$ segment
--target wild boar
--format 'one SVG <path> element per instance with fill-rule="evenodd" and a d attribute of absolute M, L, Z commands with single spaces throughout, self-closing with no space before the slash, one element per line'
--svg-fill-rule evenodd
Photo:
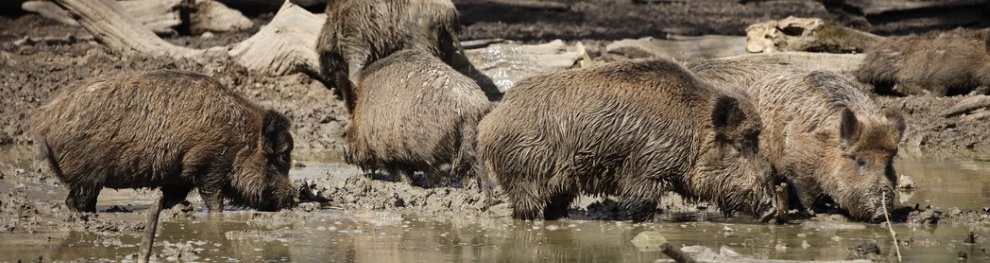
<path fill-rule="evenodd" d="M 489 111 L 490 103 L 484 93 L 473 80 L 459 73 L 428 52 L 416 48 L 397 52 L 370 65 L 361 72 L 359 84 L 363 87 L 356 94 L 357 103 L 352 113 L 352 122 L 346 133 L 347 149 L 345 153 L 345 160 L 366 170 L 384 169 L 405 182 L 412 182 L 410 177 L 414 171 L 425 171 L 433 180 L 448 174 L 463 178 L 474 170 L 476 129 L 479 121 Z"/>
<path fill-rule="evenodd" d="M 725 213 L 740 212 L 756 215 L 767 221 L 774 215 L 773 189 L 778 180 L 774 178 L 769 164 L 756 148 L 761 130 L 760 118 L 752 104 L 744 97 L 717 89 L 699 80 L 677 63 L 665 60 L 624 62 L 533 77 L 520 81 L 479 124 L 478 151 L 485 170 L 501 185 L 517 219 L 556 219 L 567 215 L 567 207 L 579 193 L 618 196 L 623 218 L 639 222 L 651 219 L 663 192 L 673 191 L 689 199 L 712 201 Z"/>
<path fill-rule="evenodd" d="M 348 110 L 352 112 L 356 101 L 354 86 L 358 81 L 361 70 L 366 66 L 399 50 L 417 48 L 425 50 L 438 57 L 456 68 L 464 67 L 468 63 L 457 38 L 460 29 L 459 14 L 450 0 L 383 0 L 379 1 L 353 0 L 329 0 L 326 9 L 327 19 L 321 30 L 316 49 L 319 56 L 321 72 L 324 82 L 337 89 L 344 101 Z"/>
<path fill-rule="evenodd" d="M 35 110 L 31 122 L 31 129 L 39 152 L 38 161 L 70 188 L 66 203 L 74 211 L 95 212 L 98 195 L 102 188 L 161 188 L 166 208 L 184 200 L 191 188 L 197 188 L 210 212 L 222 212 L 225 197 L 261 210 L 276 210 L 293 206 L 298 193 L 288 178 L 293 140 L 288 130 L 291 122 L 280 113 L 260 107 L 221 85 L 217 80 L 197 73 L 174 71 L 154 71 L 92 80 L 78 86 L 67 88 L 45 105 Z"/>
<path fill-rule="evenodd" d="M 748 92 L 763 121 L 763 132 L 760 137 L 760 151 L 765 155 L 779 175 L 786 178 L 791 189 L 793 204 L 803 208 L 817 209 L 827 201 L 833 202 L 855 220 L 874 221 L 883 219 L 883 204 L 891 211 L 896 180 L 893 160 L 906 124 L 901 114 L 895 111 L 884 111 L 849 79 L 833 72 L 821 71 L 808 71 L 773 63 L 718 61 L 703 61 L 688 66 L 698 77 L 710 83 L 735 83 Z"/>
<path fill-rule="evenodd" d="M 934 35 L 894 37 L 887 38 L 866 51 L 867 56 L 864 62 L 855 73 L 856 78 L 862 82 L 872 84 L 879 93 L 899 95 L 922 95 L 927 94 L 937 96 L 965 94 L 975 91 L 986 94 L 990 85 L 990 31 L 955 30 Z"/>

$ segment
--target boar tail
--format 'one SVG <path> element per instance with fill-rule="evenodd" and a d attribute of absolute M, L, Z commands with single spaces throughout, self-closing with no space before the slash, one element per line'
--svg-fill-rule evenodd
<path fill-rule="evenodd" d="M 35 157 L 36 163 L 42 164 L 41 167 L 47 166 L 48 170 L 59 178 L 63 178 L 62 170 L 59 165 L 52 151 L 50 146 L 47 142 L 47 138 L 43 135 L 35 136 L 36 144 L 39 153 Z"/>

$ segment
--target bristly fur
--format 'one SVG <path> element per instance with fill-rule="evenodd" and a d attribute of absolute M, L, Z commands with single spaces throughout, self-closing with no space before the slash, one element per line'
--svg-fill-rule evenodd
<path fill-rule="evenodd" d="M 916 95 L 929 94 L 937 96 L 966 94 L 979 87 L 987 89 L 990 85 L 990 30 L 967 30 L 961 29 L 929 35 L 915 36 L 888 37 L 866 51 L 867 57 L 855 74 L 858 80 L 875 85 L 876 92 L 902 95 Z"/>
<path fill-rule="evenodd" d="M 288 207 L 293 204 L 296 193 L 288 179 L 288 156 L 292 148 L 292 140 L 288 130 L 290 121 L 279 113 L 264 109 L 246 100 L 208 76 L 190 72 L 168 71 L 154 71 L 92 80 L 78 86 L 68 88 L 47 104 L 34 111 L 32 119 L 32 132 L 39 149 L 39 161 L 70 188 L 67 205 L 77 211 L 95 211 L 96 198 L 102 188 L 161 188 L 172 204 L 182 201 L 192 188 L 198 188 L 211 211 L 222 211 L 223 197 L 242 201 L 256 208 L 270 210 Z"/>
<path fill-rule="evenodd" d="M 849 79 L 833 72 L 801 70 L 781 63 L 743 62 L 713 60 L 694 63 L 688 66 L 704 80 L 732 90 L 739 86 L 749 93 L 761 116 L 763 124 L 760 149 L 780 175 L 788 179 L 795 195 L 790 199 L 805 208 L 813 208 L 816 203 L 829 199 L 835 201 L 856 220 L 879 220 L 880 197 L 886 198 L 886 204 L 893 204 L 893 188 L 896 183 L 892 161 L 905 126 L 903 118 L 896 112 L 884 111 Z M 858 162 L 865 162 L 861 169 Z"/>
<path fill-rule="evenodd" d="M 636 221 L 651 220 L 662 193 L 669 191 L 676 192 L 690 199 L 713 201 L 725 213 L 740 212 L 759 215 L 772 210 L 771 185 L 775 183 L 769 163 L 756 151 L 760 120 L 753 105 L 746 98 L 716 89 L 702 82 L 678 64 L 663 59 L 641 62 L 624 62 L 533 77 L 519 82 L 479 124 L 478 151 L 485 168 L 500 183 L 513 208 L 513 217 L 521 219 L 555 219 L 567 215 L 567 206 L 580 193 L 619 196 L 624 217 Z"/>
<path fill-rule="evenodd" d="M 317 45 L 317 50 L 324 82 L 337 89 L 345 102 L 349 111 L 353 111 L 355 105 L 357 84 L 360 70 L 364 67 L 397 51 L 416 48 L 425 50 L 457 69 L 468 64 L 457 37 L 460 30 L 459 15 L 451 0 L 330 0 L 326 9 L 327 19 L 321 30 Z"/>
<path fill-rule="evenodd" d="M 360 84 L 363 88 L 357 92 L 357 103 L 352 115 L 352 122 L 347 132 L 347 161 L 367 170 L 385 169 L 404 177 L 409 176 L 414 171 L 422 171 L 432 174 L 452 174 L 461 177 L 474 172 L 472 167 L 476 164 L 474 152 L 477 124 L 491 106 L 483 91 L 473 80 L 459 73 L 435 57 L 425 51 L 414 49 L 400 51 L 374 63 L 362 71 Z M 452 171 L 441 171 L 440 167 L 451 166 Z"/>

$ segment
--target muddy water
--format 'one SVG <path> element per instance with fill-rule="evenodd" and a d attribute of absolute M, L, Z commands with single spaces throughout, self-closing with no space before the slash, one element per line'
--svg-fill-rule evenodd
<path fill-rule="evenodd" d="M 633 224 L 613 221 L 569 220 L 537 222 L 473 216 L 442 217 L 374 211 L 355 211 L 328 209 L 314 212 L 258 213 L 247 211 L 228 211 L 221 217 L 211 217 L 201 211 L 194 212 L 190 218 L 172 219 L 161 224 L 155 250 L 165 259 L 207 262 L 240 260 L 247 261 L 341 262 L 542 261 L 651 262 L 665 257 L 657 252 L 640 252 L 630 241 L 640 232 L 651 230 L 659 232 L 676 244 L 715 247 L 726 246 L 740 253 L 759 258 L 817 260 L 845 259 L 848 247 L 863 241 L 877 241 L 883 253 L 893 259 L 889 233 L 879 225 L 840 222 L 823 217 L 783 226 L 702 222 Z M 912 176 L 918 187 L 915 191 L 900 194 L 904 204 L 930 204 L 943 210 L 953 207 L 977 209 L 990 205 L 990 162 L 940 158 L 914 158 L 896 160 L 897 173 Z M 138 232 L 103 233 L 43 229 L 33 233 L 0 233 L 0 261 L 43 259 L 87 260 L 100 259 L 125 260 L 137 252 Z M 971 230 L 979 236 L 990 236 L 990 226 L 945 224 L 934 226 L 901 225 L 894 225 L 900 239 L 909 241 L 901 244 L 901 252 L 908 262 L 936 262 L 957 261 L 959 252 L 967 253 L 969 262 L 984 262 L 990 260 L 986 254 L 987 244 L 967 245 L 962 241 Z M 291 171 L 292 178 L 314 178 L 320 176 L 346 177 L 361 173 L 356 168 L 340 163 L 339 154 L 300 154 L 295 158 L 300 164 Z M 126 191 L 105 191 L 100 200 L 101 209 L 114 205 L 121 205 L 142 212 L 150 202 L 142 192 Z M 0 161 L 31 167 L 23 158 L 30 150 L 0 148 L 0 153 L 12 153 L 21 157 L 0 156 Z M 141 220 L 143 213 L 107 213 L 121 220 Z M 64 199 L 65 189 L 53 189 L 48 196 L 54 200 Z M 0 180 L 0 191 L 10 187 L 7 180 Z"/>

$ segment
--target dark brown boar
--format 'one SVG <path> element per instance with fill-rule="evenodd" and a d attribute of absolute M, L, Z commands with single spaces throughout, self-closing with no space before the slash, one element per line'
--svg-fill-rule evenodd
<path fill-rule="evenodd" d="M 353 111 L 356 98 L 355 90 L 362 68 L 397 51 L 416 48 L 423 49 L 440 58 L 457 69 L 468 64 L 457 38 L 460 29 L 459 14 L 450 0 L 329 0 L 326 11 L 327 19 L 321 31 L 317 44 L 321 73 L 327 83 L 337 89 L 347 106 L 348 110 Z"/>
<path fill-rule="evenodd" d="M 975 31 L 965 30 L 956 30 L 935 35 L 917 36 L 891 37 L 880 42 L 866 51 L 867 56 L 864 62 L 855 73 L 856 78 L 862 82 L 872 84 L 879 93 L 899 95 L 919 95 L 928 94 L 938 96 L 965 94 L 981 87 L 981 93 L 985 93 L 990 85 L 990 49 L 988 49 L 990 31 L 986 30 Z"/>
<path fill-rule="evenodd" d="M 434 179 L 448 173 L 462 177 L 474 170 L 477 124 L 490 107 L 490 103 L 484 93 L 472 79 L 460 74 L 426 51 L 412 49 L 397 52 L 372 64 L 362 71 L 360 78 L 361 89 L 357 93 L 357 102 L 352 115 L 352 122 L 347 132 L 346 161 L 367 170 L 383 169 L 400 179 L 411 183 L 410 177 L 415 170 L 430 173 Z M 448 167 L 453 170 L 444 171 Z"/>
<path fill-rule="evenodd" d="M 902 115 L 893 111 L 884 111 L 850 80 L 836 73 L 821 71 L 807 71 L 773 63 L 716 61 L 706 61 L 688 65 L 702 79 L 711 83 L 731 83 L 745 87 L 761 115 L 764 129 L 760 139 L 760 149 L 780 175 L 786 178 L 792 188 L 792 203 L 807 208 L 821 208 L 820 204 L 830 199 L 855 220 L 877 221 L 883 219 L 881 204 L 885 201 L 889 212 L 892 206 L 896 176 L 892 165 L 905 125 Z"/>
<path fill-rule="evenodd" d="M 568 206 L 579 193 L 618 196 L 623 217 L 637 221 L 651 220 L 661 195 L 669 190 L 690 199 L 712 201 L 726 214 L 739 211 L 769 219 L 774 213 L 772 186 L 777 183 L 770 166 L 757 150 L 760 120 L 753 105 L 746 98 L 720 90 L 700 81 L 678 64 L 663 59 L 641 62 L 625 62 L 534 77 L 519 82 L 479 124 L 478 151 L 485 168 L 501 185 L 517 219 L 555 219 L 566 215 Z"/>
<path fill-rule="evenodd" d="M 31 122 L 33 135 L 39 151 L 39 160 L 71 189 L 65 203 L 75 211 L 95 212 L 97 197 L 102 188 L 161 188 L 168 207 L 182 201 L 192 188 L 197 188 L 211 213 L 222 211 L 225 197 L 261 210 L 276 210 L 292 206 L 297 193 L 288 178 L 293 141 L 289 131 L 290 121 L 280 113 L 265 109 L 246 100 L 210 77 L 190 72 L 168 71 L 155 71 L 93 80 L 82 85 L 64 90 L 50 102 L 35 111 Z"/>

